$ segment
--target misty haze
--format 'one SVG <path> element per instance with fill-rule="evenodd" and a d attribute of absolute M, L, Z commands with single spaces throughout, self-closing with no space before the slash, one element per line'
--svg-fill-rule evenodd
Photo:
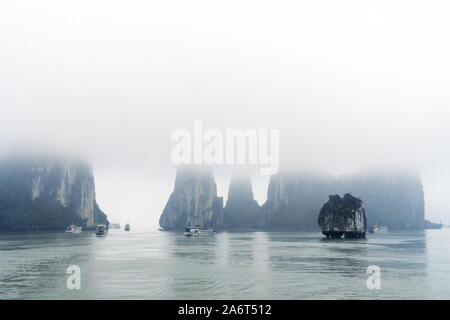
<path fill-rule="evenodd" d="M 0 257 L 0 299 L 8 299 L 298 299 L 450 299 L 448 255 L 450 215 L 450 56 L 448 5 L 445 1 L 418 2 L 404 1 L 280 1 L 149 1 L 7 1 L 0 3 Z M 87 288 L 69 290 L 54 284 L 67 277 L 66 266 L 79 265 Z M 52 265 L 44 280 L 26 280 L 26 274 L 36 271 L 41 253 L 49 262 L 56 258 L 65 269 Z M 368 266 L 380 266 L 383 289 L 367 289 Z M 244 147 L 227 136 L 234 130 L 255 133 L 254 140 L 246 138 Z M 334 271 L 355 281 L 345 286 L 333 280 Z M 295 291 L 288 283 L 306 283 L 310 289 Z M 29 289 L 14 294 L 16 280 Z M 7 248 L 28 248 L 28 256 Z M 107 260 L 103 278 L 95 272 Z M 211 292 L 201 291 L 203 280 L 211 286 Z M 202 135 L 195 136 L 198 122 L 203 126 Z M 209 233 L 204 237 L 195 237 L 197 231 Z M 49 288 L 44 295 L 38 292 L 38 287 Z M 140 271 L 151 276 L 139 278 Z"/>

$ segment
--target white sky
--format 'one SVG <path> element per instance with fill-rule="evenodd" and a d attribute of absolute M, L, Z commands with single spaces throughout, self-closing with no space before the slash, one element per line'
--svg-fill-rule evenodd
<path fill-rule="evenodd" d="M 113 220 L 157 226 L 159 216 L 172 189 L 175 171 L 170 159 L 170 133 L 177 128 L 191 129 L 193 120 L 202 120 L 207 128 L 280 128 L 281 160 L 284 166 L 319 167 L 334 174 L 350 172 L 372 165 L 420 167 L 425 187 L 428 218 L 450 223 L 450 80 L 449 3 L 445 1 L 100 1 L 43 1 L 0 1 L 0 151 L 19 145 L 31 145 L 79 152 L 92 159 L 95 171 L 98 202 Z M 264 202 L 268 179 L 255 176 L 255 193 L 260 203 Z M 228 177 L 226 172 L 218 172 L 219 194 L 226 196 Z"/>

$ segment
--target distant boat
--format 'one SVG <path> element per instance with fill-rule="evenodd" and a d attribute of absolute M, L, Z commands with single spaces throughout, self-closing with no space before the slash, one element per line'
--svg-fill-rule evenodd
<path fill-rule="evenodd" d="M 78 234 L 82 232 L 82 227 L 77 226 L 73 224 L 69 226 L 68 226 L 65 231 L 67 233 L 69 233 Z"/>
<path fill-rule="evenodd" d="M 128 222 L 125 226 L 124 231 L 130 231 L 131 227 L 130 229 L 130 225 Z"/>
<path fill-rule="evenodd" d="M 96 226 L 96 230 L 95 232 L 96 236 L 106 236 L 108 232 L 108 227 L 106 225 L 102 224 Z"/>
<path fill-rule="evenodd" d="M 212 235 L 216 233 L 216 230 L 214 229 L 206 228 L 202 228 L 198 226 L 194 226 L 196 227 L 186 227 L 185 230 L 185 236 L 203 236 Z"/>
<path fill-rule="evenodd" d="M 372 231 L 371 233 L 387 233 L 388 231 L 388 227 L 384 226 L 377 225 L 379 224 L 377 223 L 372 227 Z M 369 231 L 370 232 L 370 228 Z"/>
<path fill-rule="evenodd" d="M 122 226 L 118 223 L 111 223 L 109 226 L 110 229 L 120 229 L 121 227 Z"/>
<path fill-rule="evenodd" d="M 424 227 L 426 229 L 441 229 L 443 226 L 442 222 L 438 223 L 434 223 L 427 220 L 425 220 Z"/>

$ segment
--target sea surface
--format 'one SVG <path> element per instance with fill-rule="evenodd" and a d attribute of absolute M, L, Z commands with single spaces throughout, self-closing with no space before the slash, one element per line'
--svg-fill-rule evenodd
<path fill-rule="evenodd" d="M 421 232 L 391 232 L 384 234 L 368 234 L 368 240 L 325 240 L 320 233 L 294 232 L 220 232 L 214 236 L 198 237 L 186 237 L 181 233 L 142 228 L 126 232 L 122 230 L 110 230 L 108 237 L 96 238 L 93 232 L 85 231 L 80 234 L 67 234 L 63 232 L 0 232 L 0 299 L 450 299 L 450 229 L 428 230 Z M 367 286 L 367 268 L 373 265 L 380 267 L 380 289 L 369 290 Z M 81 289 L 68 289 L 66 283 L 69 276 L 66 269 L 74 264 L 79 267 Z"/>

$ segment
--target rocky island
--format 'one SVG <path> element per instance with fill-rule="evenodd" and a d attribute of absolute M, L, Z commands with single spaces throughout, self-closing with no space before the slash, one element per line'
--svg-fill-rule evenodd
<path fill-rule="evenodd" d="M 96 201 L 94 177 L 91 168 L 84 161 L 64 156 L 44 154 L 31 154 L 21 153 L 19 154 L 12 154 L 0 159 L 0 230 L 64 230 L 69 224 L 75 224 L 87 228 L 94 228 L 96 224 L 109 224 L 106 216 L 100 209 Z"/>
<path fill-rule="evenodd" d="M 250 176 L 245 174 L 241 174 L 239 175 L 234 175 L 230 182 L 227 203 L 223 211 L 223 227 L 237 229 L 248 229 L 257 228 L 258 224 L 260 208 L 258 203 L 254 198 Z"/>
<path fill-rule="evenodd" d="M 365 211 L 362 200 L 359 199 L 347 193 L 342 198 L 338 195 L 330 195 L 328 202 L 324 204 L 319 214 L 318 223 L 322 229 L 322 233 L 328 238 L 342 238 L 343 235 L 346 238 L 365 238 L 367 226 L 367 220 L 365 215 Z"/>
<path fill-rule="evenodd" d="M 250 177 L 245 174 L 235 175 L 231 180 L 226 206 L 223 209 L 223 200 L 217 194 L 212 168 L 189 166 L 179 168 L 176 175 L 175 188 L 160 218 L 160 226 L 165 229 L 180 229 L 193 224 L 222 229 L 250 229 L 280 231 L 319 231 L 321 227 L 317 224 L 318 214 L 330 194 L 338 194 L 351 193 L 354 197 L 349 194 L 343 198 L 343 202 L 353 199 L 353 206 L 357 206 L 358 201 L 364 200 L 364 215 L 367 219 L 366 225 L 382 224 L 392 230 L 423 230 L 425 213 L 424 193 L 420 175 L 399 170 L 383 171 L 366 171 L 338 177 L 337 178 L 325 172 L 283 171 L 270 177 L 266 201 L 261 207 L 254 199 Z M 347 232 L 347 238 L 353 235 Z"/>
<path fill-rule="evenodd" d="M 159 221 L 160 226 L 166 230 L 177 230 L 190 226 L 200 225 L 202 227 L 215 227 L 223 224 L 223 197 L 217 197 L 216 185 L 212 171 L 209 167 L 191 165 L 193 166 L 183 166 L 178 168 L 175 181 L 175 187 L 173 192 L 170 196 Z"/>
<path fill-rule="evenodd" d="M 329 194 L 341 193 L 340 194 L 348 192 L 364 201 L 368 221 L 368 225 L 372 226 L 377 223 L 383 226 L 387 226 L 391 230 L 423 230 L 425 221 L 425 200 L 423 186 L 419 173 L 398 169 L 393 169 L 375 170 L 362 171 L 358 173 L 345 175 L 338 177 L 338 191 Z"/>

